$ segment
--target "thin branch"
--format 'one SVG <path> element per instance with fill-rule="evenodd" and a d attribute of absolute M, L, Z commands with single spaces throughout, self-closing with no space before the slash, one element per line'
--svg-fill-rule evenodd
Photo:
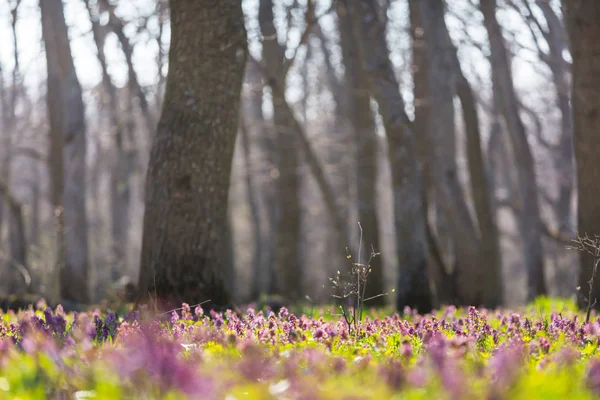
<path fill-rule="evenodd" d="M 314 14 L 314 8 L 315 6 L 313 1 L 309 0 L 305 16 L 306 16 L 306 25 L 305 29 L 302 34 L 300 40 L 298 44 L 295 48 L 291 57 L 286 59 L 283 64 L 282 71 L 282 76 L 285 80 L 289 71 L 293 65 L 297 57 L 300 48 L 307 42 L 313 27 L 316 25 L 321 18 L 331 13 L 335 8 L 336 1 L 332 1 L 330 8 L 321 14 L 315 17 Z"/>

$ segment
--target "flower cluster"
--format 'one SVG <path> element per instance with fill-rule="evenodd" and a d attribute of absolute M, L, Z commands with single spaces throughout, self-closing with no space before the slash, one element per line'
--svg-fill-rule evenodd
<path fill-rule="evenodd" d="M 586 324 L 577 311 L 528 308 L 518 311 L 447 307 L 431 314 L 421 315 L 407 308 L 402 314 L 387 315 L 382 311 L 371 311 L 357 326 L 357 334 L 350 334 L 346 321 L 322 308 L 317 318 L 295 314 L 284 308 L 277 313 L 249 308 L 241 315 L 228 311 L 220 313 L 186 305 L 165 315 L 153 317 L 136 311 L 122 316 L 109 312 L 65 313 L 60 306 L 54 311 L 39 303 L 35 308 L 0 315 L 0 398 L 151 398 L 263 399 L 402 398 L 428 399 L 433 398 L 463 399 L 556 398 L 585 399 L 600 395 L 600 318 Z"/>

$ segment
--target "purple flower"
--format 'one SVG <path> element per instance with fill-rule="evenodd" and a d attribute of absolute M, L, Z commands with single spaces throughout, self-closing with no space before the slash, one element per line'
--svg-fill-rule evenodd
<path fill-rule="evenodd" d="M 551 345 L 551 343 L 549 339 L 544 337 L 542 337 L 539 339 L 539 343 L 541 348 L 546 354 L 549 352 Z"/>
<path fill-rule="evenodd" d="M 194 310 L 194 313 L 197 318 L 198 319 L 200 319 L 203 315 L 204 317 L 204 311 L 201 305 L 197 305 Z"/>
<path fill-rule="evenodd" d="M 524 348 L 521 342 L 514 342 L 498 348 L 488 363 L 488 367 L 491 371 L 493 385 L 497 388 L 504 388 L 513 384 L 517 380 L 519 369 L 522 365 L 524 353 Z"/>
<path fill-rule="evenodd" d="M 385 381 L 391 388 L 395 390 L 399 390 L 403 384 L 405 380 L 405 376 L 403 368 L 401 362 L 392 358 L 384 367 L 380 369 L 380 373 L 381 373 Z"/>
<path fill-rule="evenodd" d="M 600 358 L 595 358 L 589 361 L 588 366 L 586 377 L 587 386 L 597 395 L 600 395 Z"/>
<path fill-rule="evenodd" d="M 189 304 L 185 303 L 182 303 L 181 316 L 182 319 L 187 320 L 191 320 L 192 318 L 191 308 L 190 308 Z"/>
<path fill-rule="evenodd" d="M 575 364 L 575 362 L 580 358 L 580 352 L 571 346 L 567 346 L 562 348 L 554 355 L 553 360 L 560 366 L 564 366 L 569 367 Z"/>
<path fill-rule="evenodd" d="M 177 311 L 173 310 L 171 314 L 171 318 L 170 320 L 172 324 L 176 324 L 179 320 L 180 319 L 178 314 Z"/>

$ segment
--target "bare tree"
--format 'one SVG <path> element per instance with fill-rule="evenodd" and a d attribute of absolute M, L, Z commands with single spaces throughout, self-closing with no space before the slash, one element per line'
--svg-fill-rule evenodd
<path fill-rule="evenodd" d="M 81 86 L 77 77 L 71 53 L 68 33 L 61 0 L 41 0 L 42 30 L 46 53 L 48 80 L 47 102 L 50 125 L 50 169 L 53 204 L 57 221 L 56 235 L 60 276 L 60 294 L 63 299 L 84 303 L 88 301 L 88 248 L 85 192 L 86 178 L 86 128 Z"/>
<path fill-rule="evenodd" d="M 145 121 L 148 134 L 152 135 L 156 126 L 154 120 L 146 95 L 140 83 L 135 69 L 133 63 L 133 46 L 128 38 L 125 34 L 125 25 L 122 19 L 117 16 L 115 12 L 115 6 L 107 0 L 99 0 L 98 3 L 100 12 L 107 12 L 109 17 L 109 23 L 108 25 L 117 37 L 126 60 L 128 71 L 128 83 L 131 97 L 137 97 L 141 111 Z"/>
<path fill-rule="evenodd" d="M 252 265 L 253 277 L 251 292 L 252 298 L 256 299 L 269 290 L 270 272 L 268 266 L 268 261 L 264 257 L 266 250 L 263 240 L 263 230 L 260 212 L 260 208 L 255 175 L 257 171 L 255 167 L 255 159 L 252 149 L 252 141 L 264 132 L 265 125 L 262 112 L 262 94 L 263 88 L 261 72 L 256 64 L 251 61 L 247 64 L 243 105 L 243 110 L 241 120 L 239 137 L 243 152 L 245 169 L 244 174 L 248 197 L 248 202 L 253 229 L 253 238 L 254 244 Z"/>
<path fill-rule="evenodd" d="M 274 21 L 273 4 L 272 0 L 261 0 L 259 7 L 259 22 L 263 39 L 263 62 L 268 75 L 266 79 L 269 86 L 276 89 L 272 90 L 273 114 L 273 121 L 275 128 L 277 141 L 279 176 L 278 180 L 279 200 L 279 218 L 277 230 L 277 244 L 276 249 L 275 272 L 276 277 L 272 291 L 296 299 L 301 298 L 303 277 L 299 251 L 301 222 L 300 207 L 300 178 L 298 172 L 298 148 L 297 139 L 292 120 L 292 116 L 285 98 L 286 80 L 289 68 L 285 62 L 284 49 L 278 42 Z"/>
<path fill-rule="evenodd" d="M 13 38 L 13 61 L 12 78 L 10 90 L 6 90 L 3 77 L 0 77 L 0 99 L 3 123 L 3 131 L 2 144 L 4 151 L 0 156 L 0 184 L 4 185 L 0 198 L 0 233 L 2 229 L 2 223 L 4 211 L 4 202 L 8 206 L 9 248 L 9 255 L 5 259 L 8 272 L 8 286 L 13 293 L 19 294 L 28 289 L 30 282 L 23 282 L 24 271 L 27 276 L 27 242 L 25 236 L 22 205 L 11 193 L 11 166 L 13 159 L 13 151 L 17 130 L 18 121 L 16 111 L 18 99 L 21 91 L 19 53 L 19 46 L 16 28 L 21 0 L 10 1 L 12 40 Z"/>
<path fill-rule="evenodd" d="M 600 160 L 598 156 L 598 144 L 597 131 L 600 124 L 600 43 L 598 39 L 600 32 L 600 9 L 597 3 L 584 0 L 565 0 L 563 3 L 566 14 L 567 26 L 571 44 L 573 84 L 572 99 L 574 130 L 574 146 L 577 163 L 578 209 L 578 229 L 581 234 L 600 235 L 600 214 L 597 202 L 598 175 L 600 177 Z M 588 284 L 593 284 L 592 298 L 588 299 L 579 295 L 578 301 L 581 306 L 589 302 L 600 308 L 600 285 L 593 281 L 594 257 L 586 252 L 581 252 L 581 268 L 579 278 L 580 289 L 587 294 Z"/>
<path fill-rule="evenodd" d="M 170 0 L 172 35 L 164 106 L 153 143 L 146 183 L 145 211 L 138 299 L 142 301 L 153 301 L 160 309 L 184 301 L 190 303 L 209 302 L 208 307 L 226 305 L 231 300 L 224 279 L 226 263 L 222 258 L 222 236 L 226 233 L 228 193 L 240 102 L 240 94 L 247 57 L 246 31 L 240 2 L 236 0 L 223 0 L 213 4 L 183 0 Z"/>
<path fill-rule="evenodd" d="M 388 148 L 392 174 L 394 202 L 394 218 L 396 230 L 399 265 L 399 280 L 397 288 L 397 306 L 401 309 L 406 305 L 415 307 L 421 311 L 428 311 L 432 306 L 428 277 L 426 255 L 426 223 L 422 200 L 422 183 L 417 160 L 415 139 L 410 121 L 405 111 L 405 105 L 393 70 L 385 37 L 386 28 L 385 19 L 380 19 L 380 6 L 376 0 L 346 1 L 345 4 L 351 15 L 355 42 L 358 47 L 362 62 L 362 70 L 366 75 L 370 93 L 377 102 L 388 140 Z"/>
<path fill-rule="evenodd" d="M 121 276 L 126 274 L 126 257 L 128 249 L 129 238 L 131 190 L 131 180 L 136 155 L 134 150 L 133 133 L 120 118 L 119 111 L 119 99 L 116 88 L 108 71 L 108 65 L 104 49 L 105 45 L 106 29 L 100 25 L 100 10 L 94 7 L 88 0 L 84 0 L 89 13 L 92 26 L 92 32 L 97 51 L 97 57 L 101 67 L 102 75 L 102 84 L 106 97 L 105 103 L 108 108 L 109 120 L 114 131 L 113 138 L 115 147 L 114 160 L 111 172 L 111 192 L 110 196 L 111 202 L 111 226 L 113 253 L 114 257 L 111 267 L 111 278 L 114 282 Z"/>
<path fill-rule="evenodd" d="M 519 113 L 519 103 L 514 86 L 512 71 L 503 36 L 501 27 L 496 18 L 496 0 L 480 0 L 480 9 L 483 14 L 485 27 L 489 38 L 491 55 L 490 60 L 492 76 L 493 89 L 498 97 L 499 108 L 509 134 L 512 152 L 518 173 L 517 190 L 517 206 L 519 230 L 522 235 L 523 246 L 525 254 L 525 264 L 528 270 L 527 295 L 529 300 L 547 293 L 544 268 L 544 256 L 541 238 L 541 223 L 535 165 L 531 148 L 528 141 L 526 129 Z"/>
<path fill-rule="evenodd" d="M 477 107 L 470 84 L 463 74 L 457 55 L 457 50 L 451 40 L 444 18 L 444 3 L 440 0 L 426 0 L 420 2 L 426 37 L 429 43 L 430 76 L 430 111 L 435 110 L 436 115 L 430 115 L 431 163 L 436 166 L 436 184 L 442 187 L 442 201 L 453 235 L 457 255 L 456 275 L 457 293 L 459 301 L 468 304 L 483 304 L 490 307 L 498 306 L 502 300 L 501 271 L 501 264 L 498 233 L 482 153 Z M 454 133 L 454 100 L 456 96 L 460 99 L 467 141 L 466 151 L 468 160 L 471 190 L 473 195 L 476 221 L 471 218 L 463 191 L 458 180 Z"/>
<path fill-rule="evenodd" d="M 361 67 L 360 55 L 354 40 L 351 15 L 343 2 L 338 2 L 336 8 L 340 34 L 340 42 L 345 70 L 344 77 L 344 91 L 346 98 L 341 105 L 345 107 L 343 112 L 350 122 L 356 149 L 356 171 L 357 187 L 356 191 L 358 211 L 358 220 L 362 227 L 364 249 L 360 253 L 366 258 L 359 262 L 366 262 L 372 249 L 380 250 L 379 225 L 376 204 L 376 187 L 378 160 L 378 141 L 374 116 L 371 107 L 369 89 L 367 79 Z M 381 257 L 376 257 L 371 260 L 371 274 L 367 282 L 365 297 L 372 297 L 384 292 L 384 273 Z M 377 297 L 377 304 L 383 304 L 384 297 Z"/>

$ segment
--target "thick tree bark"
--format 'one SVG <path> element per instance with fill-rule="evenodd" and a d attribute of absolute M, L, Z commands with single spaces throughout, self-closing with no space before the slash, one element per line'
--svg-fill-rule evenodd
<path fill-rule="evenodd" d="M 405 104 L 399 90 L 399 86 L 394 74 L 385 37 L 385 22 L 379 20 L 379 6 L 377 0 L 368 0 L 352 1 L 346 0 L 345 4 L 349 11 L 352 19 L 354 36 L 362 62 L 362 71 L 366 74 L 370 93 L 377 102 L 388 140 L 388 148 L 392 174 L 394 202 L 394 217 L 396 229 L 399 266 L 399 280 L 397 288 L 397 306 L 400 310 L 406 305 L 415 307 L 422 312 L 428 311 L 432 306 L 426 259 L 426 246 L 425 214 L 422 202 L 422 183 L 417 160 L 415 140 L 410 121 L 405 111 Z"/>
<path fill-rule="evenodd" d="M 225 263 L 222 257 L 222 237 L 226 232 L 228 193 L 240 102 L 240 95 L 247 55 L 246 33 L 240 1 L 234 0 L 221 0 L 216 3 L 171 0 L 172 37 L 164 105 L 153 144 L 146 181 L 145 211 L 138 301 L 151 301 L 161 309 L 185 302 L 192 304 L 207 301 L 206 307 L 227 305 L 231 300 L 225 284 Z"/>
<path fill-rule="evenodd" d="M 508 131 L 518 173 L 518 185 L 519 229 L 522 235 L 526 266 L 528 271 L 527 294 L 528 300 L 532 300 L 536 297 L 547 294 L 544 267 L 544 257 L 541 239 L 541 221 L 535 167 L 533 156 L 527 137 L 525 126 L 519 114 L 519 104 L 513 82 L 511 68 L 501 29 L 496 17 L 496 0 L 480 0 L 480 7 L 489 39 L 491 55 L 490 59 L 493 85 L 499 99 L 499 106 Z"/>
<path fill-rule="evenodd" d="M 284 50 L 277 40 L 277 33 L 274 23 L 273 0 L 261 0 L 259 7 L 259 20 L 263 41 L 263 59 L 268 75 L 268 84 L 272 87 L 273 117 L 277 140 L 279 176 L 278 182 L 279 198 L 279 218 L 277 230 L 277 241 L 275 267 L 275 279 L 273 291 L 294 300 L 301 299 L 303 292 L 303 274 L 299 248 L 301 240 L 301 220 L 299 192 L 300 188 L 300 181 L 298 173 L 298 150 L 297 137 L 288 105 L 285 98 L 286 80 L 284 65 Z"/>
<path fill-rule="evenodd" d="M 361 68 L 361 59 L 354 38 L 351 17 L 343 2 L 338 2 L 336 8 L 338 19 L 343 62 L 345 69 L 344 81 L 346 97 L 344 104 L 345 108 L 344 113 L 348 118 L 350 123 L 356 148 L 356 167 L 358 219 L 362 227 L 362 247 L 360 251 L 361 259 L 357 262 L 366 263 L 373 248 L 377 251 L 381 250 L 379 235 L 379 225 L 376 204 L 376 186 L 378 171 L 378 141 L 374 116 L 371 109 L 369 89 L 367 79 Z M 380 255 L 371 260 L 371 273 L 367 282 L 365 297 L 371 297 L 385 292 L 385 284 L 383 266 Z M 370 303 L 379 305 L 384 303 L 384 297 L 380 297 Z"/>
<path fill-rule="evenodd" d="M 600 172 L 599 143 L 597 132 L 600 125 L 600 41 L 600 8 L 597 3 L 584 0 L 567 0 L 563 2 L 566 13 L 567 24 L 571 45 L 573 84 L 572 99 L 574 130 L 574 147 L 577 164 L 578 208 L 578 229 L 581 235 L 587 234 L 592 237 L 600 234 L 600 211 L 597 197 Z M 589 254 L 582 251 L 579 281 L 582 295 L 578 296 L 579 305 L 587 304 L 588 282 L 592 276 L 594 258 Z M 591 302 L 600 309 L 600 286 L 597 276 L 593 288 Z"/>
<path fill-rule="evenodd" d="M 66 24 L 61 0 L 41 0 L 40 4 L 42 19 L 42 32 L 45 45 L 48 75 L 48 90 L 47 97 L 50 126 L 50 169 L 53 204 L 57 221 L 57 237 L 58 261 L 60 272 L 60 290 L 61 298 L 85 304 L 89 299 L 88 282 L 88 248 L 85 192 L 86 182 L 86 129 L 81 87 L 74 67 Z"/>

